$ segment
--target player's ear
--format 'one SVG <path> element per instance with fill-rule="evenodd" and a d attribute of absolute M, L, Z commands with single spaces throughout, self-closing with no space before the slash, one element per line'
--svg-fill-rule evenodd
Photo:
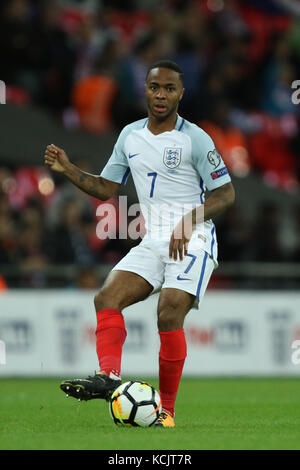
<path fill-rule="evenodd" d="M 185 90 L 185 88 L 182 88 L 182 89 L 179 100 L 180 102 L 184 94 Z"/>

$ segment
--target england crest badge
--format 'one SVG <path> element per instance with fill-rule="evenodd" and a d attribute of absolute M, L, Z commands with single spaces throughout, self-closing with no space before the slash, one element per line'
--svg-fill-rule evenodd
<path fill-rule="evenodd" d="M 172 147 L 174 148 L 165 148 L 164 151 L 163 161 L 165 165 L 168 169 L 174 169 L 180 165 L 181 159 L 182 149 L 180 148 L 176 148 Z"/>

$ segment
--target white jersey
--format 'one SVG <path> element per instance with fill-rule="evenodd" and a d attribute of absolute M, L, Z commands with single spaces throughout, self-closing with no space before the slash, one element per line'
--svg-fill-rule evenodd
<path fill-rule="evenodd" d="M 154 135 L 147 127 L 148 119 L 143 119 L 126 126 L 121 132 L 115 146 L 112 154 L 101 174 L 102 178 L 119 183 L 125 184 L 131 172 L 147 230 L 145 238 L 162 239 L 170 239 L 173 229 L 182 216 L 194 208 L 204 204 L 205 190 L 213 190 L 231 181 L 228 171 L 211 138 L 202 129 L 177 115 L 177 121 L 174 130 Z M 215 229 L 212 219 L 196 225 L 189 247 L 193 246 L 204 249 L 216 263 L 217 261 L 217 243 Z"/>

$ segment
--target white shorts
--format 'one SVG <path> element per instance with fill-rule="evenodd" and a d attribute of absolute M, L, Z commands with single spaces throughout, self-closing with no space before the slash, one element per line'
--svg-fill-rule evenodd
<path fill-rule="evenodd" d="M 195 301 L 193 307 L 198 308 L 202 300 L 212 273 L 216 265 L 208 253 L 201 249 L 193 250 L 189 251 L 182 261 L 169 258 L 169 241 L 165 240 L 143 240 L 139 245 L 131 249 L 127 255 L 112 269 L 115 270 L 129 271 L 138 274 L 149 282 L 153 287 L 152 294 L 159 291 L 164 288 L 174 288 L 182 290 L 195 296 Z"/>

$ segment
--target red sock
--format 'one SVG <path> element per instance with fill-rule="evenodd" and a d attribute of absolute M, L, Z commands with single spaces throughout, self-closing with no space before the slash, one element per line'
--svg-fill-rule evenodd
<path fill-rule="evenodd" d="M 159 386 L 162 403 L 162 408 L 170 412 L 174 416 L 175 401 L 187 352 L 186 342 L 183 328 L 181 329 L 165 332 L 159 332 L 161 341 L 161 345 L 159 355 Z"/>
<path fill-rule="evenodd" d="M 126 332 L 124 320 L 122 313 L 116 309 L 106 309 L 97 312 L 96 349 L 100 367 L 100 370 L 108 375 L 112 372 L 116 376 L 120 377 L 121 367 L 122 347 L 126 337 Z"/>

